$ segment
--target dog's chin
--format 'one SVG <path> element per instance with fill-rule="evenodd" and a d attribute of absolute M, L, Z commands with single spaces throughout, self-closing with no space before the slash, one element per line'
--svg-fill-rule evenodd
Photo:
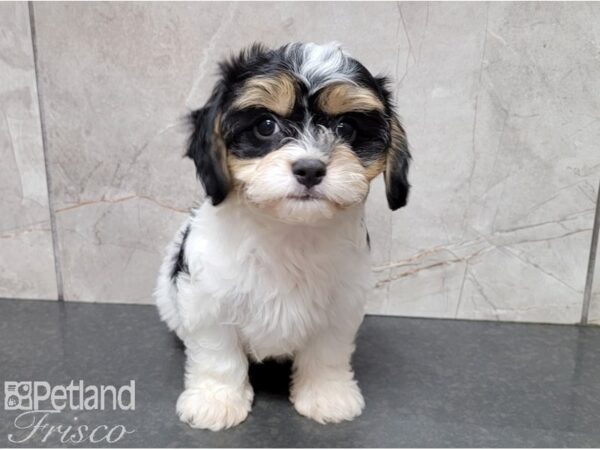
<path fill-rule="evenodd" d="M 297 196 L 288 196 L 283 198 L 262 202 L 252 202 L 252 205 L 263 213 L 268 215 L 280 221 L 291 224 L 319 225 L 332 219 L 341 208 L 340 206 L 325 198 L 316 197 L 305 195 L 299 195 Z"/>

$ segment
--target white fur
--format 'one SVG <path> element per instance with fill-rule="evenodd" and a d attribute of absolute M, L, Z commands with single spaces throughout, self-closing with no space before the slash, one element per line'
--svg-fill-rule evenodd
<path fill-rule="evenodd" d="M 298 44 L 300 43 L 292 44 L 286 49 L 288 54 L 301 47 L 303 56 L 299 64 L 294 67 L 294 72 L 309 88 L 309 93 L 313 93 L 329 84 L 337 82 L 343 82 L 355 84 L 351 77 L 353 68 L 349 61 L 349 55 L 342 47 L 339 43 L 334 41 L 329 43 L 320 45 L 314 43 Z"/>
<path fill-rule="evenodd" d="M 181 419 L 194 427 L 219 430 L 242 422 L 250 411 L 253 395 L 248 379 L 248 356 L 257 361 L 272 357 L 289 357 L 294 359 L 291 400 L 299 413 L 323 423 L 350 420 L 361 413 L 364 403 L 350 364 L 355 335 L 363 317 L 366 296 L 371 286 L 370 264 L 363 219 L 364 202 L 339 210 L 331 219 L 314 224 L 289 224 L 249 207 L 241 196 L 231 195 L 217 208 L 206 201 L 185 224 L 169 247 L 159 276 L 156 298 L 161 317 L 185 343 L 187 359 L 184 391 L 177 402 L 177 411 Z M 180 274 L 175 287 L 171 278 L 171 271 L 177 255 L 183 232 L 188 223 L 191 227 L 184 247 L 190 274 Z"/>

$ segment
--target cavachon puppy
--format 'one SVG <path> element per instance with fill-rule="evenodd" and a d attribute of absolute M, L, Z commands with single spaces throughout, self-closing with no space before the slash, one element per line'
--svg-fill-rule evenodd
<path fill-rule="evenodd" d="M 363 318 L 366 301 L 372 287 L 368 235 L 364 219 L 364 207 L 371 180 L 383 172 L 388 204 L 393 211 L 405 205 L 409 190 L 407 175 L 410 159 L 405 133 L 395 113 L 385 77 L 376 77 L 336 44 L 293 43 L 273 50 L 257 44 L 220 65 L 219 79 L 206 105 L 190 115 L 193 128 L 187 153 L 194 163 L 209 200 L 193 211 L 170 244 L 160 272 L 155 297 L 161 317 L 186 346 L 185 388 L 175 405 L 179 417 L 193 427 L 220 430 L 241 423 L 251 410 L 253 391 L 248 378 L 248 358 L 255 360 L 293 358 L 291 401 L 298 412 L 321 423 L 351 420 L 360 414 L 365 404 L 351 366 L 355 336 Z"/>

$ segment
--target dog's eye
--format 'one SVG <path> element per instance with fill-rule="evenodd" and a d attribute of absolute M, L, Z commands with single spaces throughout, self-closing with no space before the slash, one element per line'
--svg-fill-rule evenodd
<path fill-rule="evenodd" d="M 266 138 L 271 136 L 279 131 L 279 127 L 276 121 L 272 119 L 268 118 L 262 120 L 255 125 L 254 128 L 255 135 L 260 138 Z"/>
<path fill-rule="evenodd" d="M 342 120 L 338 123 L 335 128 L 335 133 L 341 138 L 350 143 L 353 141 L 356 136 L 356 129 L 350 122 Z"/>

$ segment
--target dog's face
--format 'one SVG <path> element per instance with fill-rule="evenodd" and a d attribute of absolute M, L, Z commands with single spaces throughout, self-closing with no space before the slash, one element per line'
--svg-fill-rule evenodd
<path fill-rule="evenodd" d="M 311 223 L 330 218 L 338 211 L 365 201 L 371 180 L 384 171 L 388 206 L 394 210 L 406 205 L 409 188 L 407 174 L 410 157 L 403 128 L 392 109 L 391 97 L 384 78 L 375 78 L 357 61 L 350 57 L 337 46 L 294 43 L 272 51 L 256 44 L 237 57 L 220 65 L 220 79 L 206 105 L 192 114 L 194 129 L 187 154 L 195 161 L 199 177 L 214 205 L 218 205 L 233 191 L 249 204 L 279 219 L 290 222 Z"/>

